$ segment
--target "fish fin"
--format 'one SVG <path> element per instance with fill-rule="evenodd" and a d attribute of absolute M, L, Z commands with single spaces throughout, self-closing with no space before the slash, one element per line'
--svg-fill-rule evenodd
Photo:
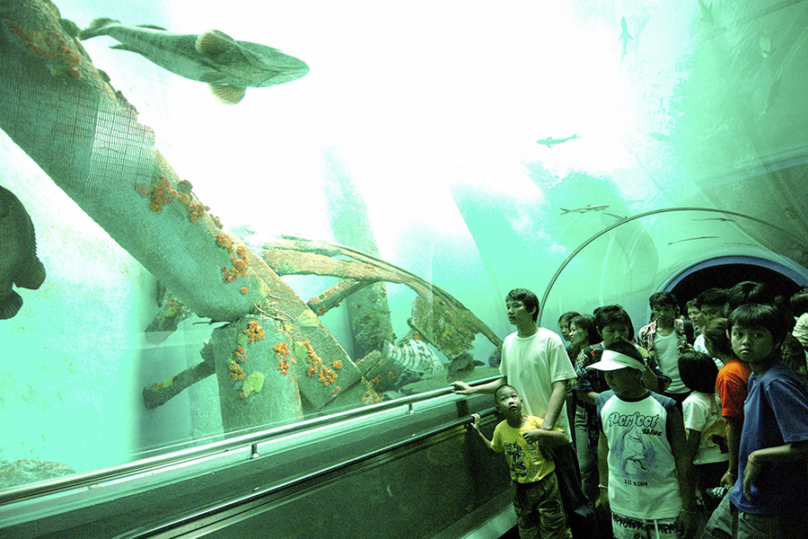
<path fill-rule="evenodd" d="M 218 85 L 210 84 L 209 86 L 213 94 L 220 102 L 233 105 L 239 103 L 245 95 L 246 89 L 230 85 Z"/>
<path fill-rule="evenodd" d="M 141 28 L 154 30 L 167 32 L 169 31 L 165 28 L 157 25 L 148 24 L 144 24 L 142 25 L 138 25 L 134 26 L 137 28 Z"/>
<path fill-rule="evenodd" d="M 233 38 L 222 32 L 217 30 L 209 30 L 199 35 L 196 41 L 195 48 L 198 53 L 207 56 L 217 56 L 221 54 L 232 50 L 235 48 L 239 48 L 237 43 Z"/>
<path fill-rule="evenodd" d="M 80 40 L 84 40 L 101 35 L 106 35 L 108 27 L 120 24 L 120 21 L 109 18 L 98 18 L 93 20 L 88 28 L 79 32 L 78 36 Z"/>
<path fill-rule="evenodd" d="M 214 70 L 212 70 L 200 76 L 200 81 L 213 85 L 222 85 L 227 78 L 228 77 L 224 74 Z"/>
<path fill-rule="evenodd" d="M 0 320 L 10 319 L 16 315 L 22 306 L 23 302 L 22 297 L 12 290 L 10 294 L 0 301 Z"/>
<path fill-rule="evenodd" d="M 19 287 L 35 290 L 41 286 L 46 277 L 46 272 L 44 267 L 40 260 L 34 256 L 20 267 L 17 274 L 13 279 L 15 284 Z"/>
<path fill-rule="evenodd" d="M 119 50 L 123 50 L 140 54 L 147 58 L 149 57 L 141 52 L 141 51 L 130 46 L 125 44 L 116 44 L 109 47 L 112 49 Z"/>

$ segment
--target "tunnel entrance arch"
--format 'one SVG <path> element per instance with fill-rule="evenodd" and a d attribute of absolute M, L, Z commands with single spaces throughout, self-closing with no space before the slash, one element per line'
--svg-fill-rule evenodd
<path fill-rule="evenodd" d="M 740 282 L 746 281 L 767 282 L 777 295 L 781 295 L 787 300 L 795 293 L 804 287 L 808 287 L 808 278 L 783 265 L 773 261 L 755 257 L 741 256 L 726 256 L 703 261 L 684 270 L 675 277 L 665 286 L 664 290 L 673 293 L 683 309 L 686 302 L 695 297 L 701 292 L 710 288 L 728 288 Z"/>

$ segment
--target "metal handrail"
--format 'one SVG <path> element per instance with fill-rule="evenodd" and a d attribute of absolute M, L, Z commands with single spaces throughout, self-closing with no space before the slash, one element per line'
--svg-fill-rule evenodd
<path fill-rule="evenodd" d="M 233 450 L 253 447 L 253 454 L 257 454 L 257 445 L 271 439 L 375 413 L 400 407 L 409 407 L 408 413 L 413 412 L 413 405 L 418 402 L 435 398 L 453 393 L 453 388 L 448 387 L 390 401 L 374 404 L 322 417 L 315 418 L 239 436 L 197 447 L 132 462 L 91 472 L 87 472 L 0 491 L 0 506 L 81 488 L 129 476 L 190 462 Z M 497 376 L 476 381 L 471 385 L 478 385 L 500 378 Z"/>
<path fill-rule="evenodd" d="M 327 475 L 407 446 L 472 422 L 471 416 L 454 420 L 441 426 L 411 437 L 368 452 L 290 480 L 229 500 L 220 502 L 203 509 L 190 512 L 177 518 L 157 524 L 146 525 L 118 536 L 114 539 L 138 539 L 148 537 L 192 523 L 201 519 L 243 506 L 284 490 Z M 486 417 L 497 412 L 493 406 L 480 412 L 480 417 Z"/>

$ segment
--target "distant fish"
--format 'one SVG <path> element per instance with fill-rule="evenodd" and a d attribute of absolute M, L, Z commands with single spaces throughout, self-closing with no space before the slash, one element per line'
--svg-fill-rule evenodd
<path fill-rule="evenodd" d="M 434 375 L 444 370 L 444 365 L 430 348 L 422 341 L 413 339 L 409 339 L 395 346 L 386 339 L 384 343 L 383 356 L 393 359 L 399 363 L 408 370 L 428 375 Z"/>
<path fill-rule="evenodd" d="M 717 221 L 730 222 L 734 222 L 734 220 L 730 218 L 724 217 L 711 217 L 709 218 L 700 218 L 698 219 L 694 218 L 693 221 Z"/>
<path fill-rule="evenodd" d="M 714 21 L 712 13 L 712 6 L 707 6 L 703 0 L 698 0 L 698 4 L 701 16 L 703 22 L 708 25 L 713 25 Z"/>
<path fill-rule="evenodd" d="M 22 204 L 12 192 L 0 186 L 0 319 L 9 319 L 16 315 L 23 303 L 22 297 L 12 289 L 12 285 L 30 289 L 38 289 L 44 281 L 46 274 L 45 269 L 36 255 L 36 248 L 34 227 L 29 215 Z"/>
<path fill-rule="evenodd" d="M 773 44 L 772 38 L 768 29 L 765 28 L 760 31 L 759 38 L 759 44 L 761 56 L 764 58 L 769 58 L 775 51 Z"/>
<path fill-rule="evenodd" d="M 237 41 L 220 31 L 212 30 L 199 34 L 174 34 L 154 25 L 126 26 L 117 21 L 107 18 L 93 20 L 90 27 L 80 32 L 79 37 L 84 40 L 103 35 L 111 36 L 122 43 L 111 48 L 135 52 L 171 72 L 189 79 L 208 83 L 214 96 L 223 103 L 236 104 L 243 98 L 247 87 L 266 87 L 296 80 L 307 74 L 310 69 L 306 63 L 269 46 L 243 41 Z"/>
<path fill-rule="evenodd" d="M 545 145 L 550 149 L 554 144 L 558 144 L 566 142 L 570 140 L 579 138 L 576 133 L 569 137 L 565 138 L 556 139 L 551 137 L 537 141 L 537 144 Z"/>
<path fill-rule="evenodd" d="M 628 40 L 633 39 L 628 30 L 627 22 L 625 17 L 621 17 L 621 24 L 622 32 L 619 39 L 622 43 L 622 53 L 621 57 L 626 56 Z"/>
<path fill-rule="evenodd" d="M 564 215 L 570 213 L 578 213 L 599 212 L 604 210 L 610 206 L 606 205 L 591 205 L 591 204 L 583 207 L 574 209 L 570 209 L 560 208 L 562 212 L 561 215 Z"/>
<path fill-rule="evenodd" d="M 672 143 L 672 141 L 669 136 L 662 133 L 656 132 L 652 132 L 648 134 L 648 136 L 660 142 L 668 143 Z"/>

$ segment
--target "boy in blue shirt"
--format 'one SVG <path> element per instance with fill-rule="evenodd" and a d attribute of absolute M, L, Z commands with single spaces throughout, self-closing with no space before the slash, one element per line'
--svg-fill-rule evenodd
<path fill-rule="evenodd" d="M 489 448 L 496 452 L 504 452 L 515 489 L 514 505 L 521 539 L 563 539 L 566 531 L 564 512 L 553 460 L 547 457 L 546 449 L 569 444 L 569 439 L 561 429 L 545 430 L 540 428 L 543 422 L 542 418 L 522 414 L 522 402 L 515 389 L 510 384 L 497 387 L 494 395 L 496 408 L 505 418 L 495 429 L 491 442 L 480 431 L 480 415 L 472 414 L 474 420 L 472 427 Z"/>
<path fill-rule="evenodd" d="M 728 334 L 734 352 L 739 359 L 750 366 L 749 391 L 744 407 L 745 416 L 740 444 L 738 478 L 731 490 L 713 514 L 702 537 L 709 538 L 726 538 L 794 539 L 808 537 L 808 476 L 805 463 L 808 459 L 808 392 L 789 366 L 780 361 L 779 349 L 788 331 L 784 314 L 771 305 L 747 304 L 734 309 L 728 320 Z"/>

